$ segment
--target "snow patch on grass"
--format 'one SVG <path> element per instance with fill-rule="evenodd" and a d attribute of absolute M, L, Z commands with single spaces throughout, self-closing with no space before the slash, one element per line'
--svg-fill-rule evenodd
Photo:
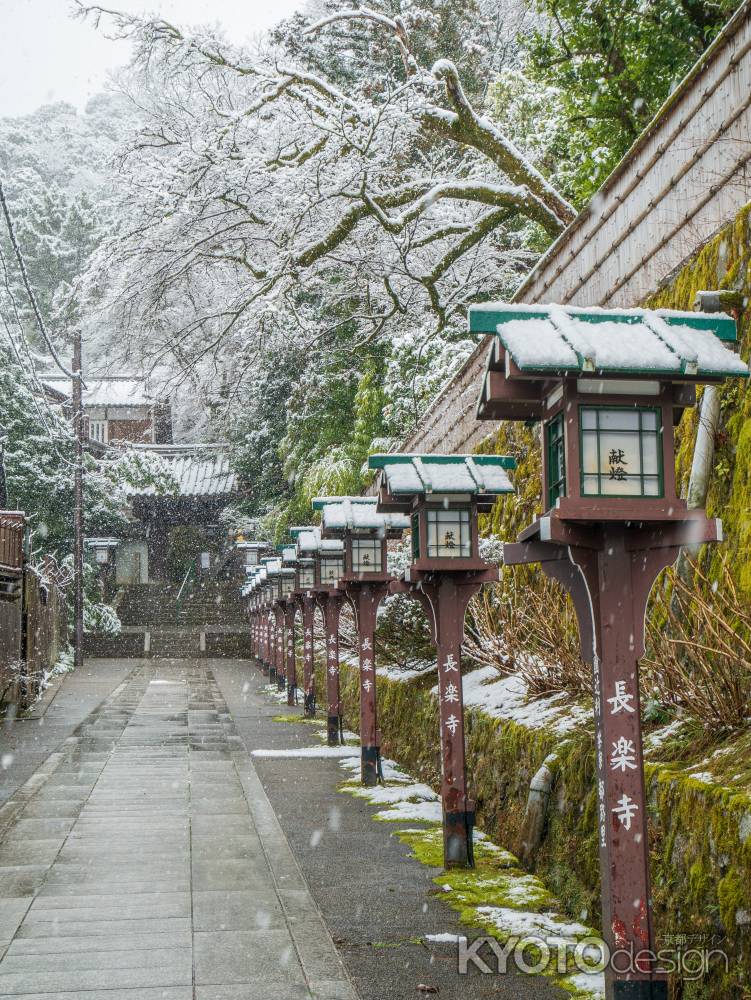
<path fill-rule="evenodd" d="M 658 749 L 669 739 L 678 733 L 684 724 L 683 720 L 679 719 L 670 724 L 655 731 L 644 738 L 644 748 L 647 753 Z"/>
<path fill-rule="evenodd" d="M 339 758 L 352 756 L 354 748 L 345 746 L 315 746 L 289 749 L 260 749 L 251 751 L 251 755 L 260 758 Z"/>
<path fill-rule="evenodd" d="M 530 699 L 527 685 L 519 675 L 500 677 L 495 667 L 487 666 L 473 671 L 463 676 L 464 707 L 476 707 L 491 717 L 513 722 L 531 729 L 548 728 L 560 734 L 565 734 L 591 721 L 591 711 L 584 707 L 572 704 L 562 692 L 547 697 Z"/>
<path fill-rule="evenodd" d="M 376 668 L 376 675 L 392 681 L 401 682 L 405 682 L 425 676 L 431 673 L 437 672 L 437 663 L 424 663 L 411 668 L 402 668 L 385 666 Z"/>

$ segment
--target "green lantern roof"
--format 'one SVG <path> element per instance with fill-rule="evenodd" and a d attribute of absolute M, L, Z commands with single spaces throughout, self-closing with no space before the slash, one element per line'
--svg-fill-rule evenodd
<path fill-rule="evenodd" d="M 614 310 L 555 305 L 530 306 L 490 303 L 471 307 L 469 313 L 470 331 L 494 334 L 519 370 L 524 373 L 575 375 L 588 373 L 637 377 L 662 377 L 697 381 L 735 376 L 749 377 L 749 366 L 724 345 L 735 343 L 737 336 L 735 320 L 725 314 L 639 309 Z"/>
<path fill-rule="evenodd" d="M 369 457 L 369 468 L 382 470 L 389 492 L 393 495 L 421 496 L 433 493 L 493 496 L 515 492 L 506 472 L 516 467 L 516 461 L 510 456 L 480 455 L 450 455 L 376 454 Z"/>

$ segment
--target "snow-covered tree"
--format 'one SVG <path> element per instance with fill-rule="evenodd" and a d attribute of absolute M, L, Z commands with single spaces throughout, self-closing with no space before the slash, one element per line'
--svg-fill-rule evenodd
<path fill-rule="evenodd" d="M 573 210 L 532 163 L 484 112 L 478 84 L 495 53 L 483 60 L 479 41 L 461 51 L 471 85 L 466 90 L 456 60 L 435 58 L 444 43 L 463 44 L 447 3 L 401 4 L 399 14 L 328 4 L 323 18 L 297 17 L 290 30 L 277 32 L 276 45 L 241 51 L 207 31 L 188 36 L 167 22 L 114 14 L 107 22 L 136 43 L 134 70 L 122 84 L 144 115 L 144 124 L 119 158 L 122 227 L 100 250 L 92 280 L 111 282 L 108 302 L 127 346 L 156 363 L 173 354 L 184 367 L 199 365 L 208 374 L 249 372 L 263 339 L 282 333 L 308 352 L 346 329 L 352 351 L 386 335 L 456 338 L 464 325 L 468 301 L 507 293 L 534 258 L 529 240 L 553 239 L 573 217 Z M 336 31 L 357 38 L 351 52 L 321 41 Z"/>

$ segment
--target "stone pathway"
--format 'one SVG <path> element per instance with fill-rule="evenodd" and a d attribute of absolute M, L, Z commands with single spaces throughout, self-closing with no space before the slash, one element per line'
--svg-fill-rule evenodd
<path fill-rule="evenodd" d="M 1 809 L 0 826 L 0 996 L 36 1000 L 356 1000 L 356 995 L 208 667 L 200 662 L 156 661 L 139 665 Z"/>

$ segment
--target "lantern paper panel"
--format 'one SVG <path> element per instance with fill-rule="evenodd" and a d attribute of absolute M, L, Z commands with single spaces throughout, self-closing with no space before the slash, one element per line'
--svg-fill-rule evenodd
<path fill-rule="evenodd" d="M 303 564 L 299 565 L 297 573 L 298 585 L 299 589 L 304 590 L 315 587 L 315 568 L 312 561 L 308 564 Z"/>
<path fill-rule="evenodd" d="M 352 573 L 358 573 L 375 572 L 379 573 L 383 571 L 382 542 L 378 537 L 371 538 L 352 538 L 351 542 L 352 564 Z"/>
<path fill-rule="evenodd" d="M 470 558 L 472 554 L 471 543 L 470 515 L 469 509 L 434 509 L 428 508 L 426 512 L 427 522 L 427 558 Z"/>
<path fill-rule="evenodd" d="M 335 585 L 343 574 L 344 568 L 344 561 L 342 557 L 322 556 L 320 559 L 320 578 L 321 584 L 326 586 Z"/>
<path fill-rule="evenodd" d="M 660 497 L 663 491 L 662 460 L 662 432 L 659 410 L 652 408 L 580 407 L 581 459 L 581 496 Z"/>

